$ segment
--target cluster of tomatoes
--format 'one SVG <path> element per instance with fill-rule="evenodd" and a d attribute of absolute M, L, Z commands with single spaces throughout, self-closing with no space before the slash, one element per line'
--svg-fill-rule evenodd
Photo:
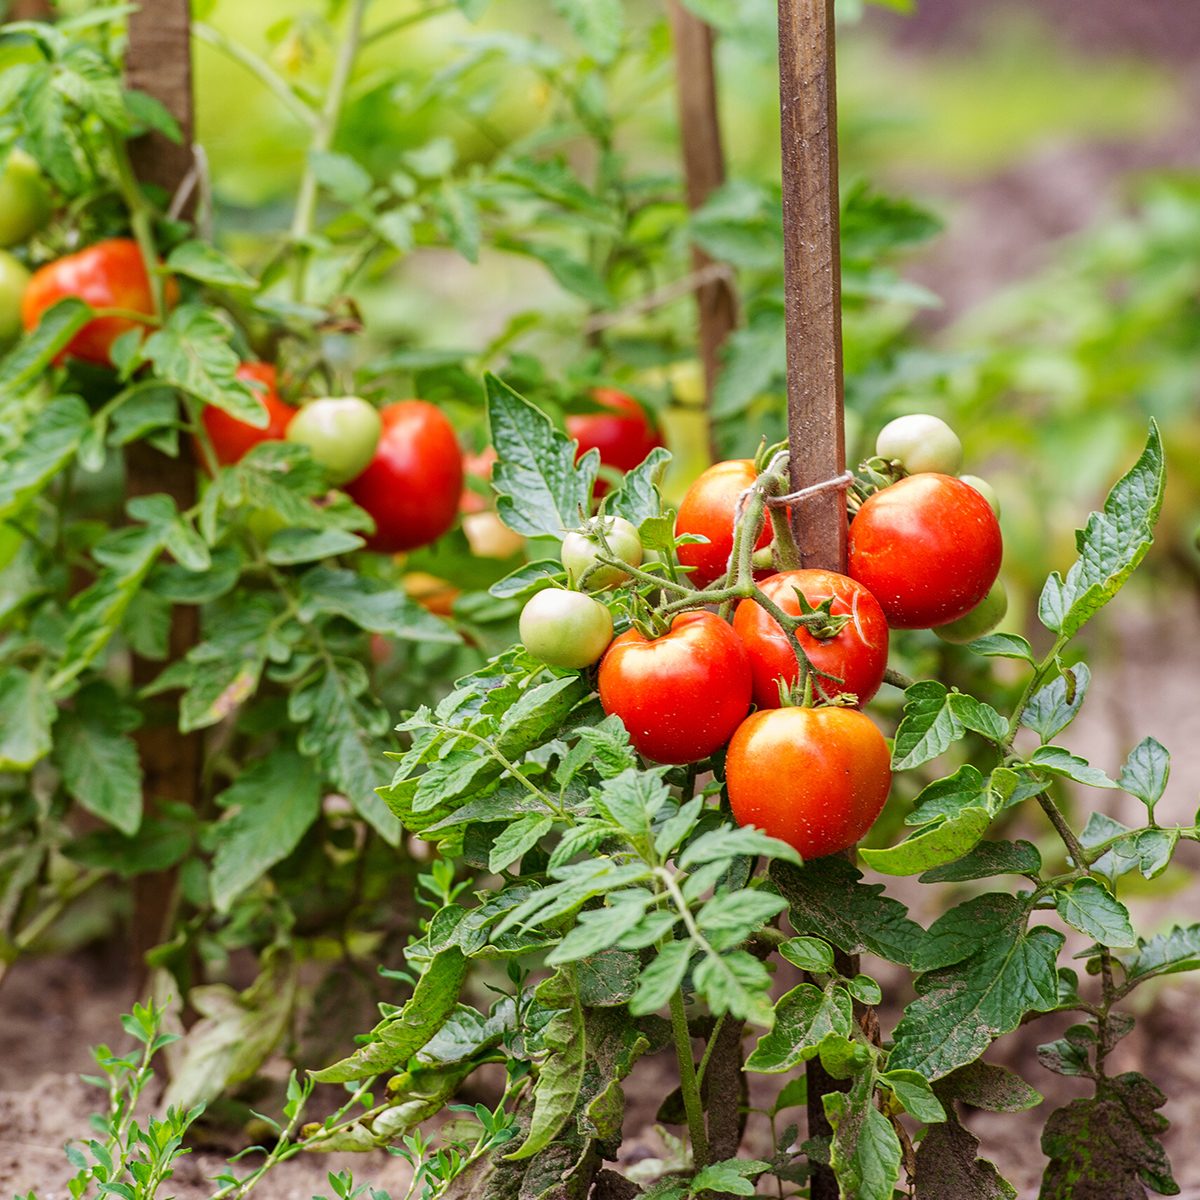
<path fill-rule="evenodd" d="M 961 464 L 961 446 L 952 430 L 936 417 L 916 415 L 896 419 L 881 432 L 867 473 L 886 484 L 870 492 L 860 485 L 850 529 L 848 574 L 812 569 L 759 573 L 755 594 L 741 596 L 727 622 L 705 597 L 724 599 L 735 568 L 731 561 L 742 499 L 759 476 L 749 459 L 717 463 L 695 481 L 677 510 L 678 562 L 699 592 L 667 601 L 656 614 L 631 603 L 632 626 L 615 638 L 611 608 L 594 595 L 630 582 L 630 570 L 651 585 L 656 577 L 640 571 L 646 556 L 636 527 L 620 517 L 600 515 L 563 539 L 562 560 L 570 587 L 539 590 L 527 603 L 519 620 L 522 640 L 531 654 L 552 665 L 580 670 L 598 663 L 597 682 L 602 708 L 621 719 L 635 748 L 650 760 L 674 764 L 699 763 L 725 747 L 725 779 L 733 816 L 791 844 L 806 858 L 824 856 L 855 844 L 879 816 L 891 785 L 890 754 L 880 730 L 859 710 L 881 687 L 887 666 L 890 628 L 933 628 L 949 640 L 970 641 L 996 626 L 1007 605 L 998 578 L 1003 546 L 991 488 L 981 479 L 953 475 Z M 772 527 L 764 521 L 756 551 L 769 547 Z"/>

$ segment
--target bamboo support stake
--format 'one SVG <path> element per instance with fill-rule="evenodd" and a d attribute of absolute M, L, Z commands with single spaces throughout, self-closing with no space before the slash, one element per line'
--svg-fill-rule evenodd
<path fill-rule="evenodd" d="M 725 180 L 725 163 L 717 100 L 712 28 L 676 0 L 669 0 L 668 9 L 671 23 L 676 71 L 676 97 L 689 210 L 696 211 Z M 698 313 L 700 355 L 704 371 L 706 401 L 710 407 L 720 368 L 721 349 L 737 322 L 737 300 L 729 277 L 712 271 L 713 262 L 699 246 L 692 247 L 694 274 L 706 281 L 695 288 Z M 717 458 L 710 434 L 710 449 Z"/>
<path fill-rule="evenodd" d="M 779 0 L 780 93 L 789 441 L 792 490 L 800 490 L 841 475 L 845 470 L 835 55 L 834 0 Z M 812 493 L 789 507 L 802 566 L 845 572 L 847 516 L 845 490 L 832 488 Z M 815 1059 L 808 1064 L 808 1137 L 830 1137 L 831 1128 L 824 1111 L 823 1096 L 839 1087 Z M 813 1161 L 811 1200 L 838 1200 L 839 1184 L 830 1168 Z M 839 955 L 838 970 L 844 974 L 856 974 L 858 962 L 851 956 Z"/>

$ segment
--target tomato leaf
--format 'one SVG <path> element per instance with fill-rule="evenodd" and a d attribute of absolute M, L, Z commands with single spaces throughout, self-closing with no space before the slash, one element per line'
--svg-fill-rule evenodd
<path fill-rule="evenodd" d="M 882 1073 L 879 1077 L 880 1082 L 889 1088 L 907 1111 L 918 1120 L 928 1124 L 943 1122 L 947 1117 L 945 1109 L 926 1080 L 916 1072 L 905 1070 L 894 1070 Z"/>
<path fill-rule="evenodd" d="M 1044 743 L 1049 742 L 1075 719 L 1086 697 L 1091 677 L 1087 663 L 1078 663 L 1033 693 L 1021 713 L 1020 723 L 1038 733 Z"/>
<path fill-rule="evenodd" d="M 657 447 L 650 452 L 642 463 L 625 474 L 620 486 L 608 500 L 606 507 L 608 513 L 625 518 L 640 529 L 644 522 L 658 520 L 662 509 L 662 500 L 659 487 L 671 458 L 670 452 L 662 447 Z"/>
<path fill-rule="evenodd" d="M 1084 759 L 1061 747 L 1046 745 L 1035 750 L 1028 760 L 1028 766 L 1040 772 L 1048 772 L 1091 787 L 1115 789 L 1119 786 L 1100 769 L 1092 766 Z"/>
<path fill-rule="evenodd" d="M 624 15 L 621 0 L 587 0 L 586 4 L 576 0 L 552 0 L 554 8 L 566 21 L 587 52 L 600 64 L 611 63 L 620 49 L 624 27 Z"/>
<path fill-rule="evenodd" d="M 1016 1112 L 1035 1107 L 1045 1098 L 1017 1074 L 1005 1068 L 979 1059 L 952 1072 L 937 1082 L 935 1092 L 943 1102 L 957 1100 L 988 1112 Z"/>
<path fill-rule="evenodd" d="M 976 845 L 990 824 L 991 814 L 986 808 L 966 807 L 944 821 L 924 828 L 909 839 L 886 849 L 864 849 L 859 852 L 868 865 L 884 874 L 899 875 L 917 874 L 956 860 Z"/>
<path fill-rule="evenodd" d="M 188 277 L 204 283 L 235 288 L 255 289 L 259 282 L 229 257 L 209 244 L 198 240 L 189 240 L 175 247 L 167 258 L 166 267 L 171 273 Z"/>
<path fill-rule="evenodd" d="M 1077 531 L 1076 542 L 1080 557 L 1070 569 L 1065 579 L 1056 572 L 1049 576 L 1039 602 L 1039 617 L 1048 630 L 1070 638 L 1117 593 L 1153 544 L 1153 531 L 1161 509 L 1165 480 L 1165 467 L 1162 443 L 1157 423 L 1152 420 L 1146 447 L 1137 462 L 1112 488 L 1100 513 L 1092 513 L 1084 530 Z"/>
<path fill-rule="evenodd" d="M 821 1098 L 834 1132 L 830 1152 L 830 1164 L 836 1174 L 843 1196 L 853 1196 L 857 1200 L 892 1200 L 899 1181 L 902 1157 L 900 1142 L 893 1124 L 874 1104 L 874 1073 L 868 1070 L 856 1076 L 849 1092 L 829 1092 Z"/>
<path fill-rule="evenodd" d="M 629 1003 L 629 1012 L 635 1016 L 642 1016 L 656 1012 L 666 1004 L 681 984 L 692 954 L 693 946 L 690 940 L 676 940 L 668 943 L 658 951 L 642 971 L 637 989 Z"/>
<path fill-rule="evenodd" d="M 53 360 L 91 319 L 93 310 L 83 301 L 72 296 L 59 301 L 43 313 L 35 330 L 21 341 L 0 363 L 0 393 L 19 393 L 44 373 Z M 55 400 L 50 407 L 66 398 L 60 397 Z"/>
<path fill-rule="evenodd" d="M 988 793 L 988 782 L 976 767 L 966 763 L 950 776 L 934 781 L 925 786 L 915 799 L 913 810 L 904 818 L 907 825 L 922 825 L 957 815 L 965 808 L 986 806 L 985 798 Z"/>
<path fill-rule="evenodd" d="M 427 611 L 401 591 L 383 581 L 365 577 L 353 571 L 321 566 L 306 572 L 300 582 L 301 617 L 307 620 L 320 613 L 340 616 L 365 630 L 411 641 L 455 644 L 461 639 L 450 624 Z"/>
<path fill-rule="evenodd" d="M 1154 809 L 1165 791 L 1170 773 L 1170 754 L 1154 737 L 1147 737 L 1132 750 L 1118 776 L 1118 783 L 1121 788 L 1144 802 L 1152 818 Z"/>
<path fill-rule="evenodd" d="M 1053 895 L 1057 911 L 1064 921 L 1104 945 L 1112 947 L 1130 947 L 1136 940 L 1127 908 L 1097 880 L 1085 877 L 1054 890 Z"/>
<path fill-rule="evenodd" d="M 49 753 L 52 745 L 51 728 L 57 714 L 57 709 L 42 677 L 10 664 L 0 676 L 0 771 L 26 771 Z"/>
<path fill-rule="evenodd" d="M 908 688 L 905 694 L 904 714 L 895 736 L 892 758 L 892 769 L 899 770 L 918 766 L 939 756 L 952 744 L 964 736 L 965 730 L 950 701 L 951 694 L 945 686 L 935 681 L 921 681 Z"/>
<path fill-rule="evenodd" d="M 1184 927 L 1176 926 L 1167 933 L 1158 935 L 1148 940 L 1138 940 L 1135 951 L 1130 954 L 1121 956 L 1127 979 L 1132 982 L 1159 975 L 1175 973 L 1200 969 L 1200 923 Z"/>
<path fill-rule="evenodd" d="M 929 1129 L 922 1138 L 915 1155 L 915 1200 L 1016 1200 L 1017 1190 L 1002 1177 L 990 1161 L 978 1157 L 979 1141 L 952 1114 L 950 1120 Z"/>
<path fill-rule="evenodd" d="M 815 1056 L 821 1041 L 827 1034 L 834 1033 L 849 1037 L 853 1022 L 853 1006 L 851 997 L 844 987 L 833 985 L 823 990 L 812 983 L 801 983 L 781 997 L 775 1008 L 775 1020 L 773 1028 L 761 1037 L 745 1064 L 745 1070 L 776 1075 L 792 1070 L 796 1065 Z"/>
<path fill-rule="evenodd" d="M 0 462 L 0 520 L 10 517 L 20 511 L 28 501 L 45 489 L 74 456 L 90 426 L 90 415 L 84 402 L 76 396 L 60 396 L 51 401 L 39 415 L 36 422 L 13 446 L 11 450 Z"/>
<path fill-rule="evenodd" d="M 967 854 L 960 858 L 926 871 L 921 877 L 921 883 L 945 882 L 958 882 L 1006 874 L 1037 875 L 1042 865 L 1041 857 L 1035 846 L 1024 840 L 1014 841 L 982 841 Z"/>
<path fill-rule="evenodd" d="M 992 633 L 969 643 L 967 649 L 982 656 L 1012 658 L 1027 662 L 1031 667 L 1037 663 L 1029 642 L 1023 636 L 1007 633 Z"/>
<path fill-rule="evenodd" d="M 589 451 L 575 467 L 576 444 L 550 422 L 549 418 L 493 375 L 486 376 L 488 418 L 492 440 L 498 455 L 493 474 L 493 485 L 497 493 L 497 510 L 503 522 L 515 531 L 530 536 L 546 535 L 561 539 L 565 532 L 577 527 L 589 509 L 591 490 L 599 465 L 599 452 Z"/>

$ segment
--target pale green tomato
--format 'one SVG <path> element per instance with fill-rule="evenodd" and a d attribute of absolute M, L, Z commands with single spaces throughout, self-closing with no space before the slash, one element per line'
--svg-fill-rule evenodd
<path fill-rule="evenodd" d="M 876 451 L 878 456 L 890 461 L 898 461 L 908 474 L 932 472 L 954 476 L 962 463 L 962 445 L 956 433 L 940 418 L 927 414 L 912 414 L 896 418 L 883 427 L 877 438 Z"/>
<path fill-rule="evenodd" d="M 23 264 L 8 252 L 0 250 L 0 346 L 15 342 L 22 332 L 21 305 L 31 275 Z"/>
<path fill-rule="evenodd" d="M 372 460 L 380 439 L 382 424 L 378 410 L 358 396 L 320 398 L 306 403 L 288 425 L 286 436 L 288 441 L 308 446 L 315 460 L 325 467 L 330 481 L 336 485 L 350 482 L 360 475 Z"/>
<path fill-rule="evenodd" d="M 643 561 L 643 547 L 636 527 L 626 519 L 618 517 L 606 517 L 589 523 L 583 530 L 568 533 L 562 544 L 561 560 L 572 582 L 577 583 L 586 580 L 585 585 L 589 591 L 599 591 L 618 586 L 630 577 L 627 573 L 616 567 L 597 563 L 599 555 L 618 559 L 634 567 L 639 567 Z M 607 554 L 601 542 L 601 531 L 608 548 Z"/>
<path fill-rule="evenodd" d="M 999 517 L 1001 510 L 998 496 L 992 485 L 981 477 L 971 474 L 964 474 L 959 477 L 962 481 L 975 489 L 986 499 L 996 516 Z"/>
<path fill-rule="evenodd" d="M 0 246 L 8 246 L 24 241 L 44 225 L 51 214 L 50 193 L 37 163 L 29 154 L 15 147 L 10 153 L 0 176 Z"/>
<path fill-rule="evenodd" d="M 1007 592 L 1002 582 L 997 579 L 983 600 L 971 611 L 956 620 L 934 628 L 933 632 L 943 641 L 954 644 L 967 644 L 991 632 L 1006 615 L 1008 606 Z"/>
<path fill-rule="evenodd" d="M 613 637 L 612 619 L 608 608 L 597 600 L 582 593 L 556 588 L 547 588 L 535 594 L 526 604 L 519 617 L 519 631 L 521 640 L 530 654 L 549 665 L 573 669 L 586 668 L 600 659 Z"/>

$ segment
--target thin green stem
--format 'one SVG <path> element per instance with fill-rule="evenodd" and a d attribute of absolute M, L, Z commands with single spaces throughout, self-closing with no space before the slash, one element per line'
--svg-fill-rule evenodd
<path fill-rule="evenodd" d="M 309 250 L 307 242 L 312 233 L 316 214 L 317 186 L 313 157 L 329 151 L 338 125 L 347 86 L 361 40 L 363 20 L 368 0 L 352 0 L 346 34 L 338 54 L 324 104 L 316 120 L 310 150 L 297 194 L 297 201 L 290 232 L 290 239 L 296 255 L 293 270 L 293 299 L 298 303 L 304 302 Z"/>
<path fill-rule="evenodd" d="M 288 84 L 284 78 L 265 60 L 231 39 L 219 30 L 203 22 L 193 22 L 192 29 L 195 36 L 218 50 L 253 74 L 297 120 L 311 129 L 316 129 L 318 115 Z"/>
<path fill-rule="evenodd" d="M 708 1165 L 709 1150 L 707 1133 L 683 997 L 681 989 L 676 989 L 671 998 L 670 1009 L 673 1038 L 680 1072 L 682 1094 L 693 1151 L 694 1166 L 698 1169 Z"/>
<path fill-rule="evenodd" d="M 451 2 L 432 6 L 395 19 L 363 35 L 361 44 L 366 47 L 426 20 L 458 10 L 461 11 L 459 4 Z"/>
<path fill-rule="evenodd" d="M 109 130 L 109 140 L 114 162 L 119 190 L 129 213 L 131 229 L 139 247 L 150 286 L 155 316 L 161 322 L 165 312 L 164 282 L 159 270 L 159 258 L 153 230 L 152 212 L 134 172 L 125 142 L 119 134 Z"/>
<path fill-rule="evenodd" d="M 1006 748 L 1010 749 L 1020 724 L 1020 720 L 1026 705 L 1033 692 L 1053 664 L 1059 653 L 1069 640 L 1069 636 L 1059 635 L 1048 653 L 1034 669 L 1010 717 Z"/>
<path fill-rule="evenodd" d="M 1036 798 L 1066 846 L 1076 866 L 1086 869 L 1088 865 L 1088 857 L 1086 852 L 1055 802 L 1047 793 L 1043 792 Z"/>
<path fill-rule="evenodd" d="M 695 600 L 699 604 L 707 603 L 704 592 L 675 582 L 668 578 L 632 566 L 619 559 L 598 553 L 595 560 L 599 564 L 618 568 L 639 581 L 657 586 Z M 585 582 L 586 576 L 580 582 Z"/>

